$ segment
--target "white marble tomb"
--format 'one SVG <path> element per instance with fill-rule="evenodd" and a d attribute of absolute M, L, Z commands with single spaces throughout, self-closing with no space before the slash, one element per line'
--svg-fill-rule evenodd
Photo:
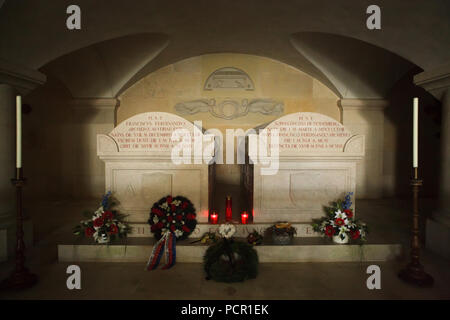
<path fill-rule="evenodd" d="M 317 113 L 301 112 L 286 115 L 270 123 L 265 129 L 270 130 L 279 129 L 279 169 L 275 175 L 261 175 L 261 168 L 266 166 L 258 162 L 254 166 L 254 222 L 272 222 L 280 220 L 294 222 L 310 222 L 314 218 L 323 216 L 323 205 L 327 205 L 332 201 L 342 197 L 348 192 L 354 192 L 353 203 L 354 207 L 356 192 L 356 163 L 363 158 L 365 150 L 365 141 L 363 135 L 353 135 L 339 122 L 327 116 Z"/>
<path fill-rule="evenodd" d="M 136 223 L 143 223 L 147 221 L 151 206 L 162 197 L 170 194 L 174 196 L 181 195 L 191 199 L 197 211 L 197 221 L 202 222 L 208 222 L 208 166 L 192 152 L 190 158 L 191 164 L 174 164 L 171 157 L 172 148 L 179 142 L 171 142 L 171 137 L 174 130 L 179 129 L 186 129 L 194 140 L 194 136 L 203 139 L 203 133 L 190 122 L 176 115 L 162 112 L 149 112 L 136 115 L 122 122 L 107 135 L 101 134 L 97 135 L 97 154 L 105 163 L 105 191 L 112 191 L 120 203 L 119 207 L 120 211 L 129 215 L 128 221 Z"/>

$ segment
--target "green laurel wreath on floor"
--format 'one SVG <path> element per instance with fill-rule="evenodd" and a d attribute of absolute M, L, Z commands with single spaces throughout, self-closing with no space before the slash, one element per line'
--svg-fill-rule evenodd
<path fill-rule="evenodd" d="M 222 239 L 211 245 L 207 250 L 204 256 L 204 269 L 207 275 L 207 279 L 212 279 L 219 282 L 241 282 L 248 279 L 256 278 L 258 271 L 258 256 L 256 251 L 253 246 L 247 243 L 230 239 Z"/>

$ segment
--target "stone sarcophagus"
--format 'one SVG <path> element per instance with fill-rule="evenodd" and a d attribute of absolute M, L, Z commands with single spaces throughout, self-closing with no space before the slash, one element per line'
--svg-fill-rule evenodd
<path fill-rule="evenodd" d="M 192 152 L 180 152 L 179 163 L 173 161 L 173 150 L 180 147 L 180 143 L 188 142 L 190 148 L 198 141 L 202 141 L 203 135 L 201 131 L 190 122 L 176 115 L 162 112 L 150 112 L 136 115 L 124 121 L 120 124 L 107 135 L 101 134 L 97 135 L 97 154 L 105 163 L 105 191 L 112 191 L 119 202 L 119 208 L 124 213 L 129 214 L 129 221 L 138 223 L 147 222 L 151 206 L 162 197 L 170 194 L 174 196 L 181 195 L 190 199 L 196 208 L 198 222 L 208 222 L 208 165 L 204 163 L 201 154 L 197 156 Z M 172 141 L 172 135 L 176 130 L 182 134 L 176 135 L 180 139 Z"/>
<path fill-rule="evenodd" d="M 264 156 L 259 155 L 258 159 L 254 163 L 254 222 L 271 222 L 275 221 L 308 222 L 315 218 L 323 216 L 323 206 L 342 197 L 348 192 L 353 192 L 356 196 L 356 162 L 364 157 L 365 144 L 363 135 L 353 135 L 339 122 L 322 114 L 303 112 L 286 115 L 272 122 L 265 128 L 269 142 L 267 146 L 269 154 L 275 151 L 274 147 L 278 146 L 279 158 L 278 171 L 264 173 Z M 277 131 L 279 135 L 278 141 L 271 141 L 270 136 Z"/>

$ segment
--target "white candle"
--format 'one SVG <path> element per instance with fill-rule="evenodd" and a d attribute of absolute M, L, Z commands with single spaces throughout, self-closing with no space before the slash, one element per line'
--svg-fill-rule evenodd
<path fill-rule="evenodd" d="M 413 167 L 416 168 L 418 167 L 418 99 L 416 96 L 413 100 Z"/>
<path fill-rule="evenodd" d="M 16 168 L 21 168 L 22 166 L 22 149 L 21 151 L 22 145 L 22 105 L 21 96 L 16 96 Z"/>

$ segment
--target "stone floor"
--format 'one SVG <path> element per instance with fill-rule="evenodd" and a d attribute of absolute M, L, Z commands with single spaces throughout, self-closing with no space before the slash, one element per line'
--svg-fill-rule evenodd
<path fill-rule="evenodd" d="M 70 232 L 70 228 L 81 218 L 80 212 L 96 203 L 42 203 L 33 205 L 33 221 L 40 221 L 39 225 L 35 222 L 35 246 L 29 250 L 29 268 L 39 275 L 40 281 L 34 288 L 18 292 L 0 292 L 0 299 L 235 299 L 239 300 L 258 299 L 450 299 L 450 262 L 424 250 L 422 261 L 428 272 L 434 276 L 436 284 L 433 288 L 417 288 L 401 282 L 396 275 L 406 261 L 396 261 L 377 263 L 381 269 L 381 290 L 368 290 L 366 284 L 368 263 L 268 263 L 260 264 L 258 278 L 241 283 L 233 284 L 218 283 L 205 279 L 201 264 L 178 263 L 170 270 L 145 271 L 142 263 L 79 263 L 82 275 L 82 290 L 68 290 L 66 286 L 66 269 L 70 263 L 57 263 L 56 244 Z M 400 200 L 362 200 L 358 202 L 357 214 L 368 223 L 377 236 L 408 245 L 409 202 Z M 5 278 L 12 269 L 13 261 L 0 263 L 0 279 Z M 421 205 L 428 208 L 426 200 Z"/>

